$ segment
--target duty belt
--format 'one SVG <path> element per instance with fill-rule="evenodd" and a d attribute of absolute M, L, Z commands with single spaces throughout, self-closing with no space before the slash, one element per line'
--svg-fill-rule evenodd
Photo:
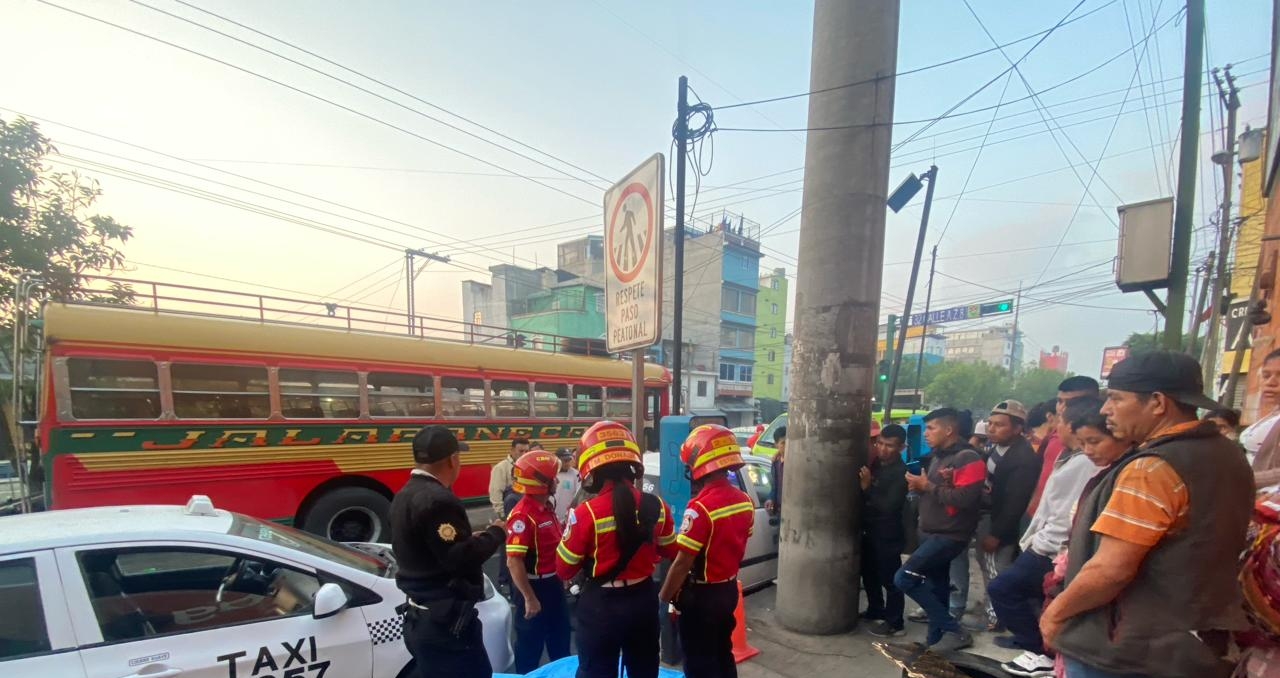
<path fill-rule="evenodd" d="M 534 575 L 536 574 L 528 574 L 527 578 L 531 580 L 540 580 L 553 578 L 558 576 L 555 572 L 550 573 Z"/>

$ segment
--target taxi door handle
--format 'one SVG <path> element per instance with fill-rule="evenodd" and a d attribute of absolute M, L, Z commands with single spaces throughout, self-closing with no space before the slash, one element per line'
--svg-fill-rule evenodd
<path fill-rule="evenodd" d="M 121 678 L 172 678 L 182 673 L 182 669 L 178 668 L 169 667 L 162 664 L 154 664 L 145 666 L 138 672 Z"/>

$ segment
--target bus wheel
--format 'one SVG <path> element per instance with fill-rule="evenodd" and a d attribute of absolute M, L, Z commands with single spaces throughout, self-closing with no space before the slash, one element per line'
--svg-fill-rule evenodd
<path fill-rule="evenodd" d="M 304 530 L 341 542 L 376 542 L 390 538 L 389 519 L 390 502 L 382 494 L 370 489 L 359 487 L 343 487 L 332 491 L 318 498 L 307 513 L 302 525 Z"/>

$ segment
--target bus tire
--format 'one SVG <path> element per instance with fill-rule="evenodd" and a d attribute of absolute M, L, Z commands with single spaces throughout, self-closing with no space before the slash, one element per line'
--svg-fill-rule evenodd
<path fill-rule="evenodd" d="M 389 517 L 390 501 L 383 495 L 371 489 L 360 487 L 342 487 L 330 491 L 317 498 L 306 513 L 301 527 L 306 531 L 337 541 L 368 542 L 390 542 L 390 524 Z"/>

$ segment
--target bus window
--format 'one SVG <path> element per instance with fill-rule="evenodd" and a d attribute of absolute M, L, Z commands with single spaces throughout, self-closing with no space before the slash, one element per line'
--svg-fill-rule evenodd
<path fill-rule="evenodd" d="M 646 410 L 645 414 L 646 420 L 652 420 L 656 413 L 661 411 L 661 403 L 662 391 L 659 389 L 652 389 L 646 389 Z"/>
<path fill-rule="evenodd" d="M 270 402 L 268 390 L 268 373 L 264 366 L 219 365 L 174 363 L 170 368 L 175 413 L 178 418 L 229 419 L 243 418 L 266 419 L 270 414 Z"/>
<path fill-rule="evenodd" d="M 574 385 L 573 390 L 573 398 L 574 402 L 573 413 L 574 418 L 602 418 L 603 388 L 595 386 Z"/>
<path fill-rule="evenodd" d="M 607 400 L 605 404 L 605 417 L 611 419 L 631 419 L 631 388 L 607 387 Z"/>
<path fill-rule="evenodd" d="M 441 381 L 441 394 L 440 394 L 442 413 L 444 417 L 470 417 L 481 418 L 485 416 L 484 407 L 484 397 L 485 393 L 483 380 L 479 379 L 452 377 L 443 377 Z"/>
<path fill-rule="evenodd" d="M 386 373 L 370 372 L 367 378 L 369 411 L 373 417 L 433 417 L 435 413 L 434 379 L 431 375 Z"/>
<path fill-rule="evenodd" d="M 72 416 L 77 419 L 156 419 L 160 417 L 161 405 L 157 367 L 152 361 L 84 358 L 69 358 L 68 366 Z"/>
<path fill-rule="evenodd" d="M 283 416 L 291 418 L 355 418 L 359 416 L 358 378 L 356 373 L 302 369 L 281 368 L 279 372 L 279 379 L 281 399 L 281 409 Z"/>
<path fill-rule="evenodd" d="M 569 411 L 568 388 L 567 384 L 536 383 L 534 387 L 534 413 L 537 418 L 567 418 Z"/>
<path fill-rule="evenodd" d="M 492 400 L 493 416 L 498 418 L 511 417 L 530 417 L 529 383 L 524 381 L 492 380 L 491 385 L 493 396 Z"/>

